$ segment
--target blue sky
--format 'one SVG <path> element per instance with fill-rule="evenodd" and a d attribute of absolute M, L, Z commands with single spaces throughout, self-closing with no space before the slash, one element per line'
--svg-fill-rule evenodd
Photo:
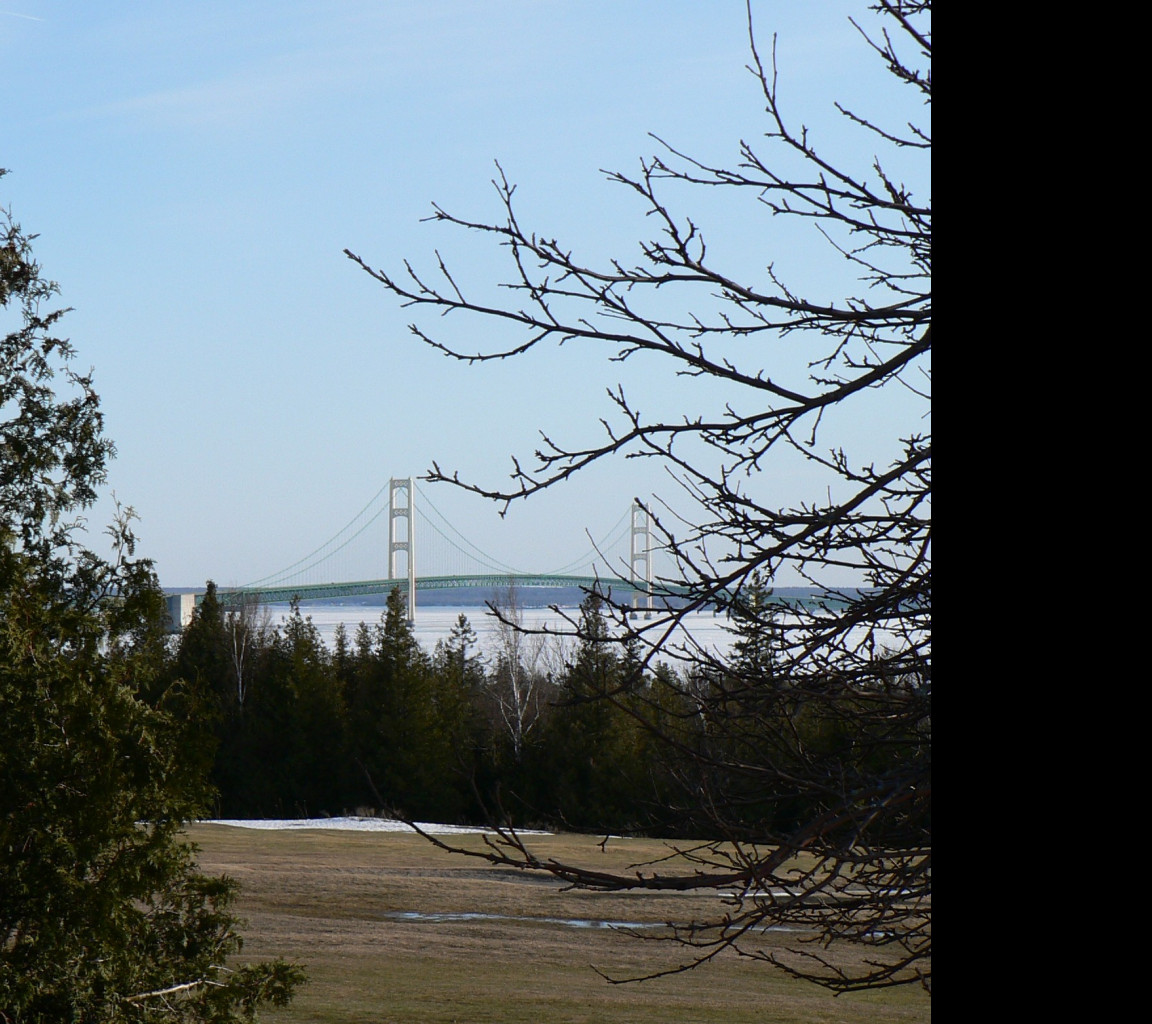
<path fill-rule="evenodd" d="M 649 230 L 640 208 L 600 170 L 632 170 L 656 149 L 649 131 L 708 161 L 732 161 L 739 141 L 762 132 L 762 102 L 750 73 L 744 0 L 421 2 L 0 0 L 0 56 L 7 98 L 0 119 L 0 201 L 30 233 L 46 275 L 59 282 L 80 369 L 94 366 L 110 435 L 119 447 L 109 486 L 140 514 L 141 551 L 154 558 L 164 586 L 244 583 L 290 564 L 336 532 L 392 476 L 420 475 L 435 460 L 485 484 L 505 482 L 512 453 L 531 454 L 540 429 L 575 443 L 595 438 L 606 387 L 623 381 L 651 405 L 676 408 L 683 394 L 655 365 L 618 366 L 601 353 L 551 349 L 516 362 L 469 368 L 446 360 L 408 335 L 409 314 L 341 254 L 346 247 L 395 272 L 406 258 L 428 269 L 438 248 L 465 278 L 499 279 L 498 251 L 422 220 L 433 202 L 474 219 L 497 218 L 493 160 L 517 183 L 521 222 L 566 240 L 593 260 L 633 256 Z M 828 153 L 869 160 L 831 106 L 839 98 L 886 110 L 888 82 L 847 18 L 869 19 L 863 3 L 759 1 L 752 8 L 763 53 L 776 31 L 783 103 L 825 138 Z M 633 496 L 672 493 L 662 469 L 633 462 L 606 465 L 499 518 L 496 507 L 443 487 L 431 489 L 438 508 L 478 545 L 518 564 L 547 563 L 616 523 Z M 773 261 L 807 286 L 842 295 L 845 269 L 811 229 L 800 236 L 702 197 L 679 207 L 713 228 L 717 251 L 748 277 Z M 805 474 L 782 469 L 767 485 L 785 500 L 804 500 Z M 495 326 L 473 323 L 477 348 L 501 344 Z M 96 525 L 109 518 L 106 501 L 92 513 Z"/>

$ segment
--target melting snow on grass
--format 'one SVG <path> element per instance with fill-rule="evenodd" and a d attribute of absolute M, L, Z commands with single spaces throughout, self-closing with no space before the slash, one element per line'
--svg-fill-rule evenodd
<path fill-rule="evenodd" d="M 347 830 L 387 832 L 415 832 L 407 823 L 391 819 L 361 816 L 343 816 L 326 818 L 306 819 L 224 819 L 207 820 L 200 823 L 257 829 L 287 830 L 312 829 Z M 491 827 L 459 826 L 421 822 L 416 824 L 423 832 L 434 835 L 479 834 L 495 832 Z M 531 830 L 517 830 L 518 834 L 529 835 L 546 835 L 551 833 Z"/>

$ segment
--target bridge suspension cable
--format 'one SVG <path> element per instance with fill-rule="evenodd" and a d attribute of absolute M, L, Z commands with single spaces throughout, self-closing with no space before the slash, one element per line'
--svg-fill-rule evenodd
<path fill-rule="evenodd" d="M 610 529 L 603 539 L 598 542 L 593 541 L 593 547 L 578 559 L 556 569 L 550 570 L 549 575 L 564 575 L 572 572 L 576 569 L 593 565 L 598 557 L 608 561 L 611 557 L 611 551 L 614 546 L 622 542 L 624 535 L 627 531 L 626 525 L 630 514 L 630 510 L 625 512 L 618 522 Z M 611 568 L 606 565 L 605 569 Z"/>
<path fill-rule="evenodd" d="M 512 567 L 489 555 L 467 538 L 444 516 L 418 486 L 416 491 L 424 506 L 431 510 L 438 518 L 455 536 L 472 550 L 466 550 L 450 538 L 433 522 L 425 518 L 422 525 L 428 525 L 447 543 L 466 557 L 474 558 L 487 568 L 513 575 L 523 574 L 523 570 Z"/>
<path fill-rule="evenodd" d="M 309 554 L 281 570 L 244 585 L 249 588 L 271 585 L 284 581 L 291 576 L 299 576 L 329 560 L 359 537 L 388 510 L 388 503 L 383 504 L 374 511 L 371 516 L 359 523 L 365 515 L 389 488 L 387 482 L 348 523 L 332 537 Z M 356 525 L 360 523 L 353 533 L 345 537 Z M 343 537 L 343 541 L 334 547 L 333 545 Z"/>
<path fill-rule="evenodd" d="M 428 525 L 451 546 L 465 556 L 473 558 L 486 568 L 514 575 L 529 575 L 529 570 L 512 567 L 490 555 L 462 534 L 439 510 L 418 486 L 417 493 L 425 507 L 431 510 L 447 529 L 472 550 L 468 551 L 455 542 L 426 517 L 423 521 L 424 525 Z M 627 510 L 599 542 L 592 541 L 593 547 L 570 562 L 558 568 L 542 571 L 543 575 L 566 575 L 576 569 L 588 567 L 595 563 L 597 556 L 606 559 L 613 546 L 621 543 L 627 530 L 626 526 L 631 512 Z"/>
<path fill-rule="evenodd" d="M 488 573 L 512 576 L 544 575 L 558 577 L 569 575 L 586 576 L 613 576 L 613 559 L 622 549 L 630 530 L 630 511 L 626 511 L 598 542 L 589 537 L 592 547 L 576 558 L 557 568 L 543 572 L 514 567 L 486 552 L 463 534 L 412 481 L 413 490 L 419 499 L 421 526 L 428 526 L 446 547 L 441 552 L 441 556 L 453 551 L 464 559 L 464 568 L 453 571 L 438 566 L 434 575 L 467 575 L 475 573 L 467 565 L 478 566 Z M 327 564 L 331 571 L 348 573 L 348 569 L 338 570 L 333 563 L 335 556 L 343 552 L 391 510 L 391 495 L 384 497 L 390 490 L 393 480 L 381 487 L 354 517 L 332 537 L 309 553 L 281 570 L 246 584 L 241 589 L 260 589 L 307 582 L 301 577 Z M 360 568 L 351 571 L 361 579 L 376 575 L 363 569 L 365 559 L 360 557 Z M 620 554 L 621 564 L 626 564 L 625 556 Z M 600 569 L 594 568 L 598 563 L 604 563 Z"/>

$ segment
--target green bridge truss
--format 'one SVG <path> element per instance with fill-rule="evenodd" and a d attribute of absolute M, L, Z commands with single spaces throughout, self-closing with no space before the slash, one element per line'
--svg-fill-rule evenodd
<path fill-rule="evenodd" d="M 642 588 L 625 579 L 604 577 L 519 574 L 483 574 L 472 575 L 416 577 L 415 590 L 422 591 L 474 588 L 550 588 L 573 587 L 597 588 L 604 593 L 623 597 L 633 594 L 646 595 Z M 339 583 L 283 585 L 245 588 L 218 588 L 217 595 L 222 605 L 228 606 L 248 597 L 254 597 L 265 603 L 286 603 L 296 598 L 301 602 L 327 599 L 385 595 L 397 587 L 407 592 L 408 578 L 401 578 Z M 688 587 L 654 587 L 654 601 L 667 594 L 688 594 Z M 196 599 L 198 604 L 204 595 L 198 594 Z"/>

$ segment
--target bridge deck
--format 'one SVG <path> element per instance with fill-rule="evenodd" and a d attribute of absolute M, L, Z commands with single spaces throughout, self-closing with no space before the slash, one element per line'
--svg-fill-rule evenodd
<path fill-rule="evenodd" d="M 642 587 L 624 579 L 584 576 L 483 574 L 476 575 L 416 577 L 415 586 L 417 591 L 442 590 L 471 588 L 554 588 L 575 586 L 596 587 L 606 593 L 645 593 Z M 285 603 L 297 598 L 301 602 L 316 600 L 389 594 L 395 587 L 407 592 L 408 578 L 403 578 L 323 584 L 304 584 L 246 588 L 220 588 L 217 593 L 222 604 L 229 604 L 241 595 L 251 595 L 266 603 Z M 659 587 L 660 594 L 669 592 L 669 588 Z M 680 587 L 670 592 L 680 592 Z"/>

